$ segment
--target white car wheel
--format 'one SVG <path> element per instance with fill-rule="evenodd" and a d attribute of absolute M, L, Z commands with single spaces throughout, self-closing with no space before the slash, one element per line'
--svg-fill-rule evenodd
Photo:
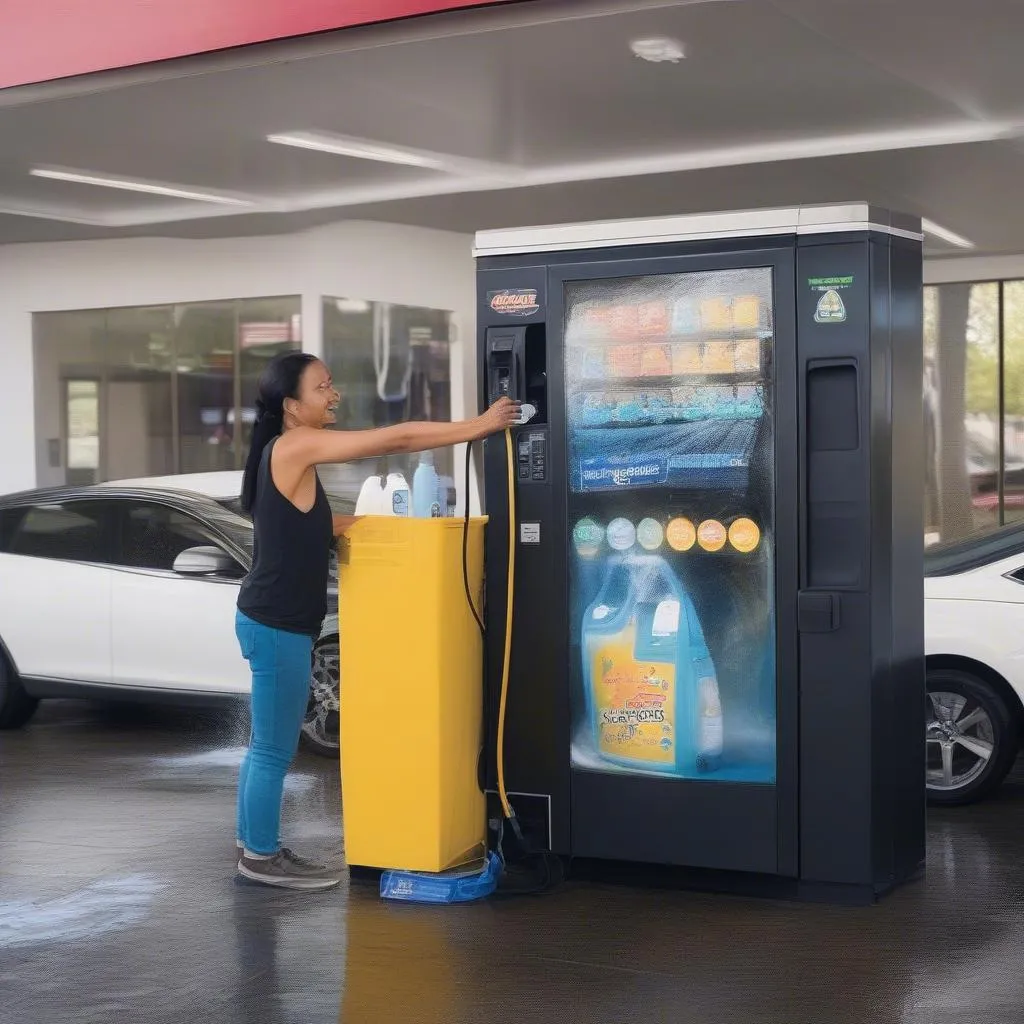
<path fill-rule="evenodd" d="M 1015 722 L 1002 697 L 989 683 L 967 672 L 951 669 L 935 669 L 928 672 L 928 701 L 926 709 L 926 740 L 927 756 L 926 779 L 928 798 L 932 803 L 949 805 L 970 803 L 982 799 L 1000 785 L 1015 760 L 1018 747 Z"/>

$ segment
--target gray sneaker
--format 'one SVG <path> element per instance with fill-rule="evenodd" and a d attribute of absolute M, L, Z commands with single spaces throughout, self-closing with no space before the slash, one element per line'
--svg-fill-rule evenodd
<path fill-rule="evenodd" d="M 238 873 L 248 880 L 270 886 L 299 890 L 324 890 L 338 886 L 340 877 L 326 867 L 297 856 L 285 847 L 271 858 L 259 859 L 242 855 L 238 862 Z"/>

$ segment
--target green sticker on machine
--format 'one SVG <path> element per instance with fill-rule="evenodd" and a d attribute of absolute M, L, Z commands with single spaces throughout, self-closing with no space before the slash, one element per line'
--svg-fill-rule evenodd
<path fill-rule="evenodd" d="M 821 293 L 817 303 L 814 315 L 815 323 L 841 323 L 846 321 L 847 317 L 846 306 L 841 293 L 852 286 L 854 279 L 852 275 L 846 276 L 808 278 L 808 284 L 812 291 Z"/>

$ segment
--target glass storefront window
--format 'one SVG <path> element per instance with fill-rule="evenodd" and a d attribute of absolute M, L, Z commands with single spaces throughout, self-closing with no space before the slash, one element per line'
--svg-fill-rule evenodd
<path fill-rule="evenodd" d="M 451 420 L 451 385 L 450 362 L 452 314 L 447 311 L 344 298 L 324 297 L 322 303 L 324 358 L 343 397 L 338 416 L 338 429 L 363 429 L 397 423 L 408 419 L 442 421 Z M 325 481 L 350 471 L 356 482 L 375 470 L 402 471 L 411 482 L 418 456 L 398 456 L 370 465 L 364 464 L 347 471 L 341 468 L 326 471 Z M 435 452 L 435 466 L 440 477 L 447 477 L 453 486 L 454 454 L 450 448 Z"/>
<path fill-rule="evenodd" d="M 924 395 L 927 445 L 925 534 L 928 542 L 949 542 L 999 526 L 1001 520 L 999 442 L 1000 398 L 1000 284 L 996 282 L 943 285 L 926 290 Z"/>
<path fill-rule="evenodd" d="M 176 400 L 180 472 L 189 473 L 231 470 L 236 468 L 233 425 L 234 418 L 236 365 L 235 346 L 237 311 L 235 302 L 224 302 L 176 307 L 175 360 Z"/>
<path fill-rule="evenodd" d="M 1003 284 L 1003 394 L 1004 410 L 1003 433 L 1003 505 L 1005 522 L 1024 520 L 1024 281 L 1008 281 Z"/>
<path fill-rule="evenodd" d="M 238 399 L 240 422 L 235 434 L 239 439 L 240 453 L 248 453 L 256 413 L 255 404 L 259 378 L 270 359 L 282 352 L 301 347 L 302 336 L 300 311 L 297 299 L 291 297 L 245 300 L 239 304 L 238 335 L 239 348 L 238 359 L 239 372 L 238 377 L 239 392 Z"/>
<path fill-rule="evenodd" d="M 244 465 L 251 433 L 256 382 L 268 357 L 301 344 L 299 296 L 36 314 L 34 320 L 36 423 L 40 447 L 36 464 L 39 485 L 77 484 L 135 477 L 239 469 Z"/>
<path fill-rule="evenodd" d="M 176 444 L 173 402 L 174 391 L 175 319 L 173 307 L 135 307 L 107 310 L 102 349 L 96 370 L 101 376 L 100 398 L 103 426 L 100 436 L 101 479 L 111 480 L 167 474 L 176 472 Z M 72 317 L 78 314 L 61 314 Z"/>

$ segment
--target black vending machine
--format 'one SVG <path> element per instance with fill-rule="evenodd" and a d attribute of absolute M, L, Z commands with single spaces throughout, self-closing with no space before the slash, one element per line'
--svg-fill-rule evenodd
<path fill-rule="evenodd" d="M 505 738 L 505 778 L 514 806 L 533 843 L 565 856 L 693 868 L 692 878 L 807 899 L 870 900 L 920 871 L 925 855 L 923 604 L 922 241 L 920 221 L 859 203 L 485 232 L 476 238 L 481 401 L 511 393 L 537 409 L 531 421 L 514 431 L 517 535 L 514 621 Z M 494 736 L 504 636 L 508 531 L 506 446 L 501 436 L 485 444 L 489 728 Z"/>

